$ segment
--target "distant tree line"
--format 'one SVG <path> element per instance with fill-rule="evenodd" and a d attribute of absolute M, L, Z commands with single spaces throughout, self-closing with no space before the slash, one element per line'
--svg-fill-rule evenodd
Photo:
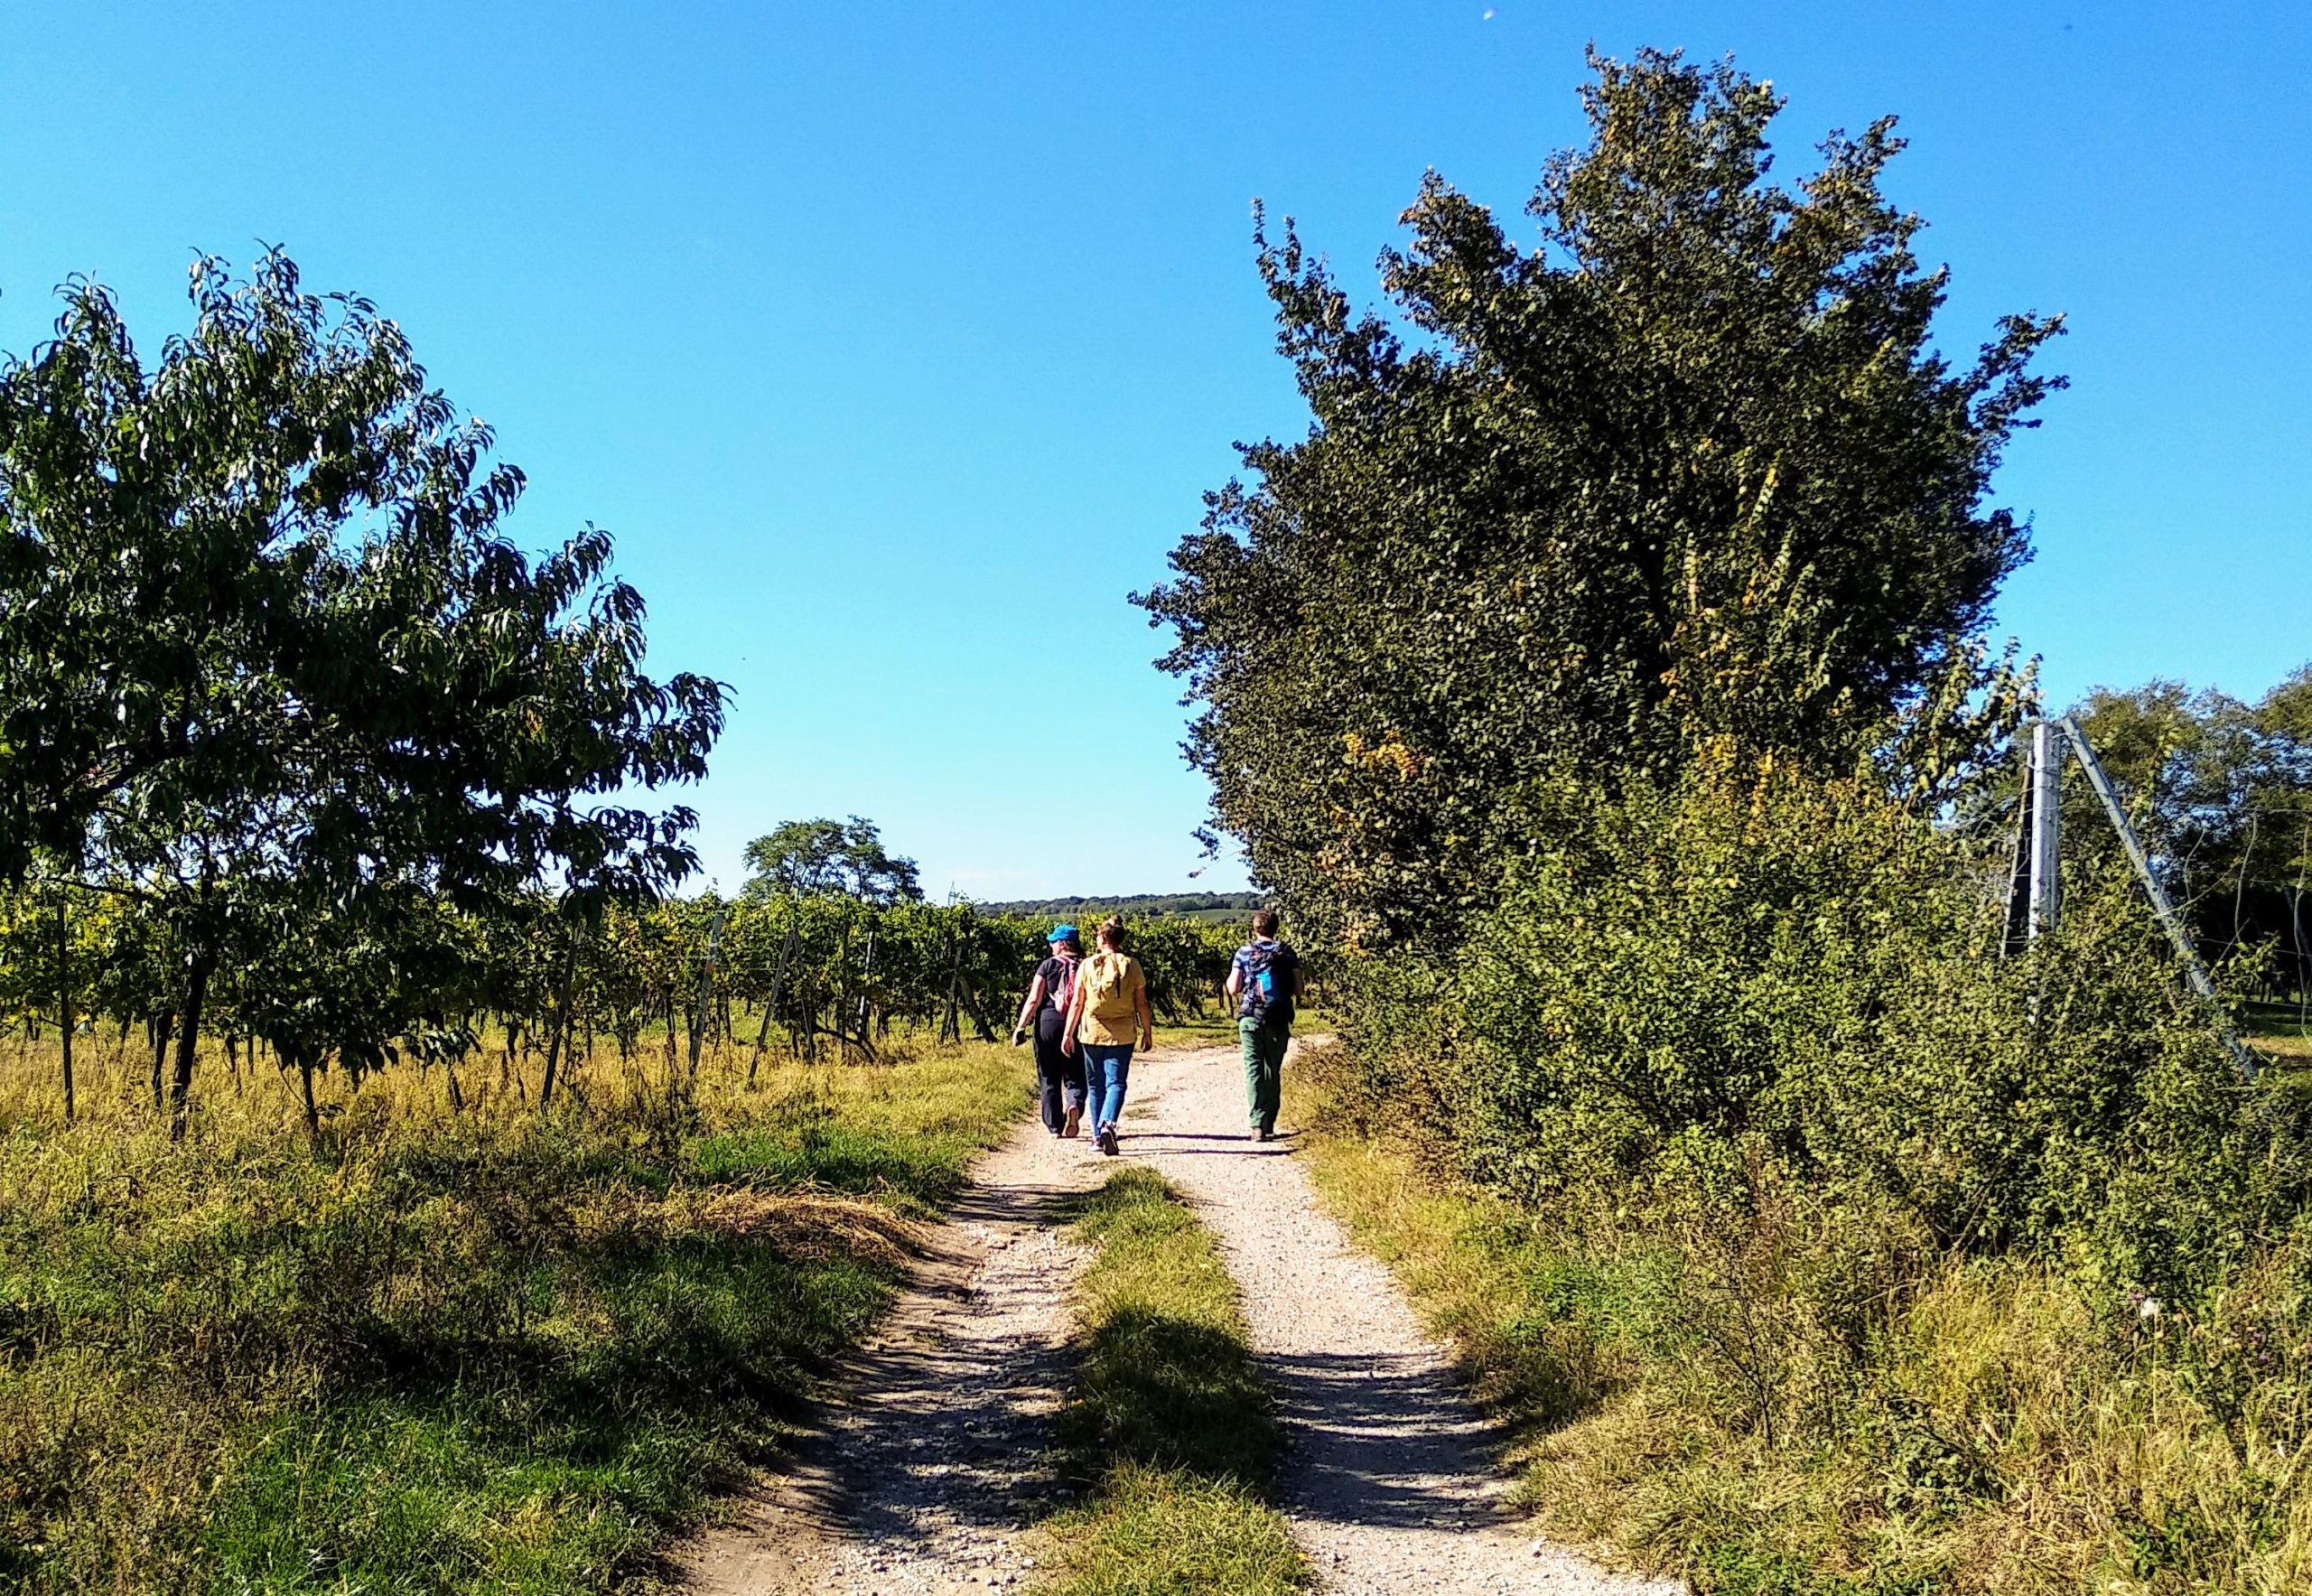
<path fill-rule="evenodd" d="M 1156 919 L 1221 913 L 1249 913 L 1267 901 L 1260 892 L 1246 891 L 1101 896 L 1093 895 L 990 902 L 981 906 L 991 913 L 1066 918 L 1091 921 L 1110 915 Z"/>

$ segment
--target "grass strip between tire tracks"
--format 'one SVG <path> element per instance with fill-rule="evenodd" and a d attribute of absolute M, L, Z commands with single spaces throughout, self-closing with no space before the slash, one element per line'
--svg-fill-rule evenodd
<path fill-rule="evenodd" d="M 1160 1176 L 1126 1168 L 1083 1201 L 1074 1233 L 1100 1250 L 1077 1286 L 1077 1391 L 1060 1414 L 1058 1429 L 1063 1473 L 1084 1496 L 1046 1526 L 1058 1548 L 1058 1576 L 1044 1589 L 1053 1596 L 1136 1596 L 1140 1593 L 1223 1591 L 1248 1596 L 1305 1590 L 1307 1569 L 1270 1497 L 1278 1436 L 1272 1404 L 1249 1352 L 1235 1286 L 1209 1233 Z"/>

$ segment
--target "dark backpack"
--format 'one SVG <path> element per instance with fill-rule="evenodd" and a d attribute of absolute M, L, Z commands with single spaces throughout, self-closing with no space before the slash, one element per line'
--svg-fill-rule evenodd
<path fill-rule="evenodd" d="M 1298 959 L 1291 948 L 1276 941 L 1264 946 L 1255 941 L 1244 950 L 1246 976 L 1240 996 L 1240 1017 L 1262 1025 L 1289 1024 L 1293 1016 Z"/>

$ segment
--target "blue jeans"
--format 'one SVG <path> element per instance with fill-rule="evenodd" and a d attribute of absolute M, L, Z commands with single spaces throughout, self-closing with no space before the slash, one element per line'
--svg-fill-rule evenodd
<path fill-rule="evenodd" d="M 1125 1096 L 1130 1061 L 1134 1050 L 1131 1044 L 1115 1045 L 1080 1043 L 1086 1079 L 1086 1097 L 1095 1130 L 1114 1125 L 1119 1117 Z"/>

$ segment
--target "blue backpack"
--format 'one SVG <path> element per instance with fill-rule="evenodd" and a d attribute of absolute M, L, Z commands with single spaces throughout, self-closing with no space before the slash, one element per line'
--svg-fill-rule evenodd
<path fill-rule="evenodd" d="M 1293 1016 L 1298 960 L 1292 950 L 1281 942 L 1253 942 L 1239 953 L 1248 973 L 1240 995 L 1239 1017 L 1263 1025 L 1289 1023 Z"/>

